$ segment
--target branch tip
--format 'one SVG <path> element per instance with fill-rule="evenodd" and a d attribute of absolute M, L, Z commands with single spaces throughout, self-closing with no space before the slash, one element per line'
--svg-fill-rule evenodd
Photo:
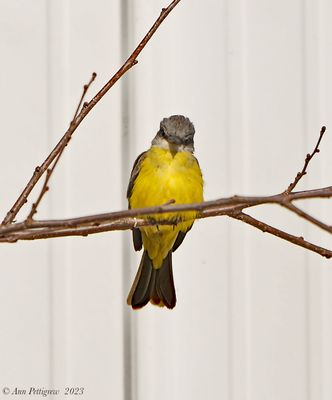
<path fill-rule="evenodd" d="M 294 180 L 288 187 L 284 192 L 286 195 L 292 192 L 298 183 L 304 175 L 306 175 L 307 171 L 306 171 L 309 164 L 315 154 L 320 152 L 319 146 L 324 134 L 326 130 L 326 126 L 322 126 L 318 140 L 314 149 L 311 154 L 309 153 L 306 155 L 304 165 L 301 171 L 297 173 L 295 178 Z"/>

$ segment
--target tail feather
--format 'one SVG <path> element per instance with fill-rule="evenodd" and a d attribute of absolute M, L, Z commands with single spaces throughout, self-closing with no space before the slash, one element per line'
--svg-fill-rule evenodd
<path fill-rule="evenodd" d="M 144 307 L 150 300 L 154 305 L 165 306 L 170 309 L 174 308 L 176 304 L 176 298 L 172 268 L 172 255 L 170 251 L 164 260 L 162 266 L 158 269 L 153 268 L 152 262 L 146 251 L 144 251 L 137 274 L 127 299 L 127 303 L 132 306 L 133 309 L 138 309 Z"/>
<path fill-rule="evenodd" d="M 165 259 L 164 259 L 162 267 L 157 271 L 156 290 L 160 298 L 166 306 L 166 307 L 171 309 L 175 307 L 176 301 L 176 297 L 173 277 L 172 264 L 172 252 L 170 251 Z"/>
<path fill-rule="evenodd" d="M 140 308 L 145 306 L 149 301 L 150 283 L 155 281 L 155 273 L 152 266 L 152 263 L 146 251 L 144 251 L 136 276 L 130 291 L 126 302 L 134 308 Z"/>

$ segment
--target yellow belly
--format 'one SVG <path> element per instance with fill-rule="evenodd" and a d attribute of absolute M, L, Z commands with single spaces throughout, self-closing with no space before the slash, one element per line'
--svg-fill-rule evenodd
<path fill-rule="evenodd" d="M 177 204 L 183 204 L 203 201 L 203 181 L 201 171 L 197 162 L 193 155 L 189 152 L 181 152 L 171 153 L 170 151 L 153 146 L 147 153 L 145 158 L 141 165 L 140 172 L 135 181 L 129 202 L 131 208 L 137 208 L 162 205 L 172 200 Z M 153 262 L 153 266 L 157 268 L 161 266 L 162 262 L 172 247 L 179 231 L 186 232 L 191 226 L 197 214 L 195 211 L 162 214 L 157 216 L 153 216 L 153 220 L 171 220 L 178 223 L 175 225 L 161 225 L 141 228 L 143 243 L 144 247 L 148 252 L 150 258 Z"/>

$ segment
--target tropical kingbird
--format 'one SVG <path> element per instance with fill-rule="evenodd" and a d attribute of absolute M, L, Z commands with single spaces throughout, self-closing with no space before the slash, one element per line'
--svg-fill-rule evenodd
<path fill-rule="evenodd" d="M 189 119 L 181 115 L 174 115 L 161 121 L 159 130 L 153 140 L 150 149 L 144 152 L 136 159 L 131 174 L 127 192 L 129 209 L 163 205 L 167 203 L 180 204 L 199 202 L 203 201 L 203 181 L 200 166 L 193 154 L 194 150 L 194 138 L 195 128 Z M 133 240 L 135 251 L 141 250 L 144 246 L 144 252 L 133 284 L 126 302 L 134 309 L 138 309 L 146 305 L 149 301 L 153 304 L 173 309 L 176 304 L 176 297 L 173 278 L 172 265 L 172 254 L 182 243 L 187 233 L 191 228 L 197 215 L 197 211 L 185 211 L 143 217 L 156 222 L 161 221 L 170 221 L 171 225 L 160 224 L 137 228 L 133 228 Z"/>

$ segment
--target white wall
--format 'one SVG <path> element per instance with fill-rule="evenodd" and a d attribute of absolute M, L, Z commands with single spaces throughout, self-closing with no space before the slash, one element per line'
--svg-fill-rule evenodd
<path fill-rule="evenodd" d="M 217 398 L 231 400 L 330 400 L 332 396 L 332 262 L 237 222 L 222 217 L 197 222 L 181 249 L 174 254 L 175 280 L 179 302 L 172 312 L 148 306 L 139 312 L 132 312 L 125 300 L 141 255 L 134 255 L 129 232 L 106 233 L 84 238 L 71 238 L 1 245 L 0 314 L 0 399 L 3 386 L 11 389 L 85 387 L 84 399 L 188 399 Z M 225 0 L 187 1 L 183 0 L 165 22 L 139 58 L 139 63 L 97 106 L 75 134 L 51 182 L 51 189 L 38 213 L 38 218 L 78 216 L 126 208 L 125 190 L 131 166 L 137 154 L 147 148 L 163 117 L 179 112 L 189 116 L 196 125 L 196 154 L 204 171 L 206 200 L 237 194 L 272 194 L 284 190 L 302 165 L 306 153 L 312 150 L 322 124 L 332 128 L 331 105 L 332 32 L 330 26 L 332 6 L 327 0 Z M 64 132 L 73 113 L 83 85 L 94 70 L 99 74 L 90 96 L 106 82 L 150 27 L 166 2 L 159 0 L 100 0 L 92 4 L 89 0 L 0 0 L 0 108 L 1 112 L 0 203 L 1 215 L 7 211 L 30 176 L 35 166 L 39 165 Z M 331 238 L 278 208 L 270 206 L 250 211 L 267 222 L 332 248 Z M 329 130 L 299 189 L 331 185 L 332 137 Z M 331 203 L 323 200 L 304 205 L 313 213 L 331 224 Z"/>

